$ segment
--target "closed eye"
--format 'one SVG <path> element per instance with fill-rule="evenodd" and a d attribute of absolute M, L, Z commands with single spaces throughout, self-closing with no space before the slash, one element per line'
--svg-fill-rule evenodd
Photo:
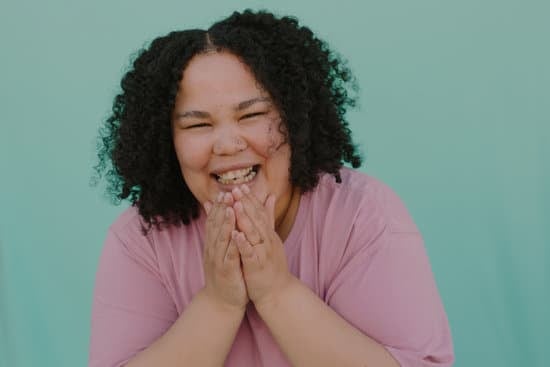
<path fill-rule="evenodd" d="M 196 124 L 189 125 L 183 128 L 188 129 L 192 129 L 197 128 L 210 126 L 209 125 L 208 123 L 198 123 Z"/>
<path fill-rule="evenodd" d="M 265 112 L 257 112 L 248 114 L 242 116 L 241 119 L 245 119 L 254 117 L 264 115 L 267 113 Z"/>

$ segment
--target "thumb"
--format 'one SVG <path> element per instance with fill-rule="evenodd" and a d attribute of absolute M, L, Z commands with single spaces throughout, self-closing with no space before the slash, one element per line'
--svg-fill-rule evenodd
<path fill-rule="evenodd" d="M 248 241 L 243 233 L 237 231 L 233 231 L 232 236 L 233 241 L 236 243 L 238 249 L 241 256 L 241 259 L 243 263 L 243 267 L 247 268 L 254 263 L 256 259 L 256 255 L 253 247 Z"/>

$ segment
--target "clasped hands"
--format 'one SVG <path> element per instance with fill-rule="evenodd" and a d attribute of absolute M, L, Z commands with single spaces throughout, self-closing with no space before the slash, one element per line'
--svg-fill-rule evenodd
<path fill-rule="evenodd" d="M 244 308 L 250 299 L 257 307 L 261 304 L 270 302 L 291 283 L 294 277 L 289 271 L 283 244 L 275 229 L 275 195 L 269 195 L 264 204 L 259 201 L 245 184 L 229 192 L 220 193 L 214 203 L 208 201 L 203 204 L 207 215 L 205 227 L 205 242 L 203 260 L 205 279 L 205 293 L 218 302 L 227 305 Z"/>

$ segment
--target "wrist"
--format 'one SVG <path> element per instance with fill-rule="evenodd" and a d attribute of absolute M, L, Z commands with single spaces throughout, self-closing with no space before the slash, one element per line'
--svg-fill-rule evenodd
<path fill-rule="evenodd" d="M 300 280 L 293 275 L 291 273 L 288 280 L 280 287 L 275 291 L 267 295 L 260 300 L 254 301 L 254 305 L 259 314 L 261 315 L 265 313 L 268 313 L 275 308 L 279 307 L 283 303 L 285 299 L 289 299 L 302 284 Z"/>
<path fill-rule="evenodd" d="M 235 305 L 220 301 L 220 300 L 213 296 L 203 288 L 195 296 L 195 298 L 198 302 L 220 314 L 237 317 L 238 316 L 243 317 L 246 310 L 246 305 Z"/>

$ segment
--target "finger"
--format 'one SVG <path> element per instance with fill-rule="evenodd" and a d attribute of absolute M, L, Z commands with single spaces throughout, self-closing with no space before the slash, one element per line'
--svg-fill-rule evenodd
<path fill-rule="evenodd" d="M 237 201 L 233 206 L 235 210 L 236 215 L 236 219 L 237 225 L 240 231 L 243 232 L 247 239 L 250 244 L 253 245 L 259 244 L 262 240 L 260 233 L 252 221 L 246 213 L 244 209 L 242 201 Z"/>
<path fill-rule="evenodd" d="M 229 192 L 227 192 L 223 194 L 223 198 L 222 201 L 225 205 L 230 206 L 232 206 L 234 202 L 234 200 L 233 195 Z"/>
<path fill-rule="evenodd" d="M 255 212 L 250 212 L 251 217 L 259 215 L 263 215 L 265 213 L 262 213 L 264 210 L 262 203 L 254 196 L 256 195 L 251 194 L 250 189 L 245 185 L 241 185 L 241 186 L 233 189 L 232 192 L 235 197 L 235 199 L 244 203 L 248 206 L 252 208 Z"/>
<path fill-rule="evenodd" d="M 241 199 L 245 195 L 239 187 L 235 187 L 232 191 L 232 195 L 234 196 L 234 200 L 237 201 Z"/>
<path fill-rule="evenodd" d="M 241 232 L 235 231 L 232 235 L 234 243 L 236 243 L 241 259 L 243 263 L 243 267 L 250 269 L 251 266 L 257 266 L 258 262 L 257 263 L 257 258 L 254 247 L 247 241 L 245 235 Z"/>
<path fill-rule="evenodd" d="M 224 194 L 223 192 L 219 192 L 216 197 L 214 201 L 215 204 L 218 204 L 222 202 L 223 200 L 223 194 Z"/>
<path fill-rule="evenodd" d="M 209 214 L 211 209 L 212 209 L 213 205 L 210 201 L 205 201 L 203 204 L 203 206 L 207 215 Z"/>
<path fill-rule="evenodd" d="M 224 210 L 225 206 L 221 201 L 222 196 L 221 192 L 216 199 L 212 207 L 205 223 L 206 241 L 205 251 L 211 247 L 215 247 L 215 242 L 218 237 L 221 230 L 222 225 L 224 218 Z"/>
<path fill-rule="evenodd" d="M 206 219 L 205 226 L 207 236 L 216 233 L 216 235 L 212 237 L 217 238 L 217 234 L 223 215 L 221 212 L 222 207 L 219 203 L 215 203 L 210 210 L 210 212 Z"/>
<path fill-rule="evenodd" d="M 206 200 L 205 205 L 210 204 L 211 205 L 209 209 L 208 210 L 208 214 L 207 223 L 210 222 L 214 222 L 217 212 L 220 207 L 221 200 L 220 202 L 222 195 L 221 191 L 217 196 L 215 200 L 213 202 L 207 201 Z M 206 210 L 206 205 L 205 208 Z"/>
<path fill-rule="evenodd" d="M 228 207 L 225 207 L 224 211 L 224 220 L 221 226 L 218 237 L 216 241 L 215 249 L 216 257 L 222 264 L 225 258 L 231 235 L 232 230 L 235 228 L 235 214 L 232 208 Z"/>
<path fill-rule="evenodd" d="M 238 261 L 240 263 L 239 259 L 240 255 L 236 242 L 235 242 L 233 233 L 236 233 L 236 231 L 232 229 L 232 234 L 229 243 L 224 259 L 224 263 L 227 264 L 232 264 Z"/>
<path fill-rule="evenodd" d="M 217 225 L 218 219 L 220 206 L 218 202 L 215 200 L 210 209 L 206 219 L 205 226 L 206 239 L 208 243 L 210 239 L 215 239 L 217 236 L 216 223 Z"/>
<path fill-rule="evenodd" d="M 242 185 L 243 196 L 242 203 L 249 203 L 249 205 L 245 205 L 245 211 L 249 216 L 253 223 L 260 233 L 264 243 L 273 242 L 271 243 L 282 242 L 275 230 L 275 214 L 276 196 L 273 194 L 269 194 L 263 204 L 250 190 L 247 185 Z M 257 253 L 261 261 L 261 255 L 257 252 Z"/>
<path fill-rule="evenodd" d="M 264 207 L 263 203 L 260 202 L 254 194 L 252 194 L 250 189 L 246 184 L 242 184 L 244 185 L 241 185 L 240 189 L 243 193 L 243 195 L 249 198 L 254 206 L 258 208 L 262 208 Z"/>
<path fill-rule="evenodd" d="M 260 207 L 264 207 L 264 203 L 263 203 L 253 194 L 248 186 L 249 185 L 244 184 L 240 186 L 240 188 L 245 196 L 249 196 L 250 198 L 256 206 Z"/>
<path fill-rule="evenodd" d="M 270 224 L 266 208 L 262 204 L 250 191 L 246 185 L 242 185 L 242 189 L 234 189 L 234 191 L 238 191 L 242 192 L 242 196 L 239 201 L 243 204 L 244 211 L 247 215 L 254 226 L 259 233 L 262 239 L 266 240 L 269 232 L 268 230 L 274 228 L 274 225 Z M 248 190 L 248 193 L 244 192 Z"/>

